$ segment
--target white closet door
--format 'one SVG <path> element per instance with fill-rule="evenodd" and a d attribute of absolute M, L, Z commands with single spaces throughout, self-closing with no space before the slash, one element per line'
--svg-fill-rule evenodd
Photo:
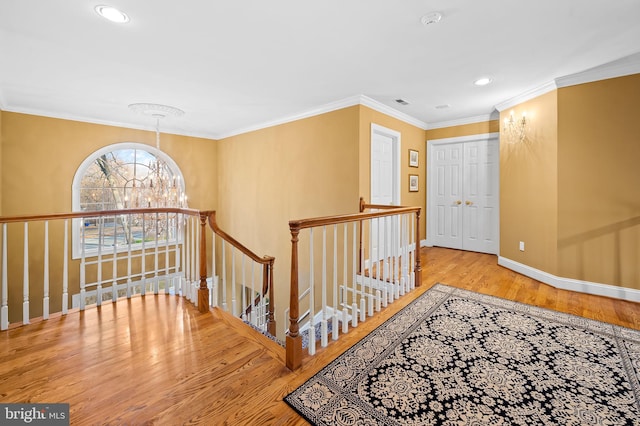
<path fill-rule="evenodd" d="M 444 247 L 496 254 L 499 250 L 499 143 L 497 137 L 465 137 L 430 144 L 430 158 L 428 206 L 429 239 L 433 245 Z"/>
<path fill-rule="evenodd" d="M 463 224 L 462 220 L 463 208 L 462 200 L 463 194 L 463 144 L 447 144 L 435 146 L 433 150 L 434 160 L 431 175 L 434 180 L 433 209 L 435 224 L 434 244 L 439 246 L 462 249 L 463 237 Z"/>
<path fill-rule="evenodd" d="M 466 250 L 498 254 L 499 206 L 498 179 L 499 155 L 499 148 L 497 140 L 464 142 L 463 188 L 464 192 L 463 201 L 463 241 L 462 248 Z"/>

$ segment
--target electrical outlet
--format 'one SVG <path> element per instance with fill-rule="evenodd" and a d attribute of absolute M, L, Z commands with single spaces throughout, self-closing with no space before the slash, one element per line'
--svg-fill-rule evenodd
<path fill-rule="evenodd" d="M 520 241 L 519 244 L 519 250 L 524 252 L 525 250 L 525 243 L 522 241 Z"/>

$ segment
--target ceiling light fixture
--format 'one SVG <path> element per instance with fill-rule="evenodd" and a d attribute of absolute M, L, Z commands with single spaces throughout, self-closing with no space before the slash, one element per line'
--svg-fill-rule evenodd
<path fill-rule="evenodd" d="M 443 104 L 435 106 L 435 109 L 447 109 L 451 106 L 448 104 Z"/>
<path fill-rule="evenodd" d="M 97 5 L 94 9 L 100 16 L 112 22 L 117 23 L 126 23 L 130 20 L 127 14 L 111 6 L 103 5 Z"/>
<path fill-rule="evenodd" d="M 135 208 L 140 207 L 186 207 L 187 198 L 182 185 L 180 182 L 179 176 L 175 176 L 167 163 L 157 156 L 156 160 L 149 163 L 150 175 L 150 183 L 148 187 L 136 188 L 134 183 L 131 201 L 125 198 L 125 204 Z M 160 132 L 159 128 L 161 119 L 169 115 L 180 116 L 184 115 L 184 111 L 174 107 L 160 104 L 146 103 L 135 103 L 127 106 L 133 111 L 156 118 L 156 126 L 155 130 L 156 140 L 156 149 L 160 152 Z"/>
<path fill-rule="evenodd" d="M 438 12 L 431 12 L 421 17 L 421 21 L 424 26 L 426 26 L 440 22 L 442 18 L 442 13 Z"/>
<path fill-rule="evenodd" d="M 484 86 L 490 84 L 492 81 L 492 79 L 488 77 L 483 77 L 474 81 L 474 84 L 477 86 Z"/>

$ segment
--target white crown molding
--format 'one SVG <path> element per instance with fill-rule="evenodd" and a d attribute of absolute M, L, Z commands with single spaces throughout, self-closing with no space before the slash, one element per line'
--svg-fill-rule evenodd
<path fill-rule="evenodd" d="M 101 120 L 73 114 L 58 114 L 31 108 L 8 108 L 4 109 L 0 108 L 2 111 L 33 115 L 44 117 L 67 120 L 93 124 L 103 125 L 138 130 L 151 131 L 155 131 L 155 125 L 145 126 L 106 120 Z M 180 129 L 172 128 L 169 126 L 163 126 L 161 134 L 174 134 L 182 136 L 202 138 L 215 140 L 215 134 L 209 133 L 186 132 Z"/>
<path fill-rule="evenodd" d="M 375 100 L 364 95 L 360 95 L 360 105 L 366 106 L 379 112 L 424 130 L 428 129 L 428 124 L 424 122 L 406 114 Z"/>
<path fill-rule="evenodd" d="M 500 112 L 504 110 L 537 97 L 554 90 L 565 87 L 620 77 L 640 73 L 640 52 L 581 72 L 580 72 L 557 78 L 540 86 L 530 90 L 496 105 L 496 109 Z"/>
<path fill-rule="evenodd" d="M 608 79 L 620 77 L 640 73 L 640 52 L 632 55 L 577 73 L 554 79 L 558 88 L 593 82 Z"/>
<path fill-rule="evenodd" d="M 287 123 L 319 115 L 357 105 L 361 105 L 366 106 L 379 112 L 397 119 L 425 130 L 427 124 L 408 115 L 372 99 L 364 95 L 358 95 L 326 104 L 306 111 L 259 124 L 238 129 L 225 133 L 217 135 L 217 139 L 222 139 Z"/>
<path fill-rule="evenodd" d="M 556 288 L 589 294 L 609 297 L 634 302 L 640 302 L 640 290 L 633 289 L 611 285 L 560 277 L 517 262 L 504 257 L 498 256 L 498 264 L 526 276 L 550 285 Z"/>
<path fill-rule="evenodd" d="M 353 96 L 348 98 L 329 103 L 303 112 L 268 121 L 258 124 L 234 130 L 216 135 L 218 140 L 234 136 L 275 126 L 323 114 L 345 108 L 360 104 L 360 96 Z"/>
<path fill-rule="evenodd" d="M 504 110 L 542 95 L 557 89 L 556 81 L 551 81 L 523 93 L 510 99 L 496 105 L 496 109 L 501 112 Z"/>
<path fill-rule="evenodd" d="M 452 120 L 433 123 L 428 124 L 427 130 L 436 129 L 450 127 L 489 121 L 493 119 L 499 119 L 499 117 L 493 117 L 493 114 L 485 114 L 476 116 Z"/>

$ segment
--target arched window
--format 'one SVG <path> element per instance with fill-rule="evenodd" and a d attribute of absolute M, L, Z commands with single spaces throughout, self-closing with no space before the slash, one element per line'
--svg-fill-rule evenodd
<path fill-rule="evenodd" d="M 184 180 L 178 167 L 172 159 L 161 151 L 150 146 L 136 143 L 122 143 L 104 147 L 90 155 L 79 167 L 74 178 L 72 190 L 72 211 L 88 212 L 93 211 L 131 209 L 150 207 L 186 207 L 186 198 L 184 190 Z M 135 215 L 115 215 L 111 217 L 77 220 L 73 229 L 73 257 L 80 258 L 82 251 L 87 256 L 97 254 L 99 248 L 104 252 L 113 252 L 114 247 L 125 250 L 130 242 L 141 245 L 143 241 L 149 244 L 171 241 L 175 241 L 176 236 L 172 229 L 171 216 L 162 214 L 156 215 L 139 214 Z"/>

